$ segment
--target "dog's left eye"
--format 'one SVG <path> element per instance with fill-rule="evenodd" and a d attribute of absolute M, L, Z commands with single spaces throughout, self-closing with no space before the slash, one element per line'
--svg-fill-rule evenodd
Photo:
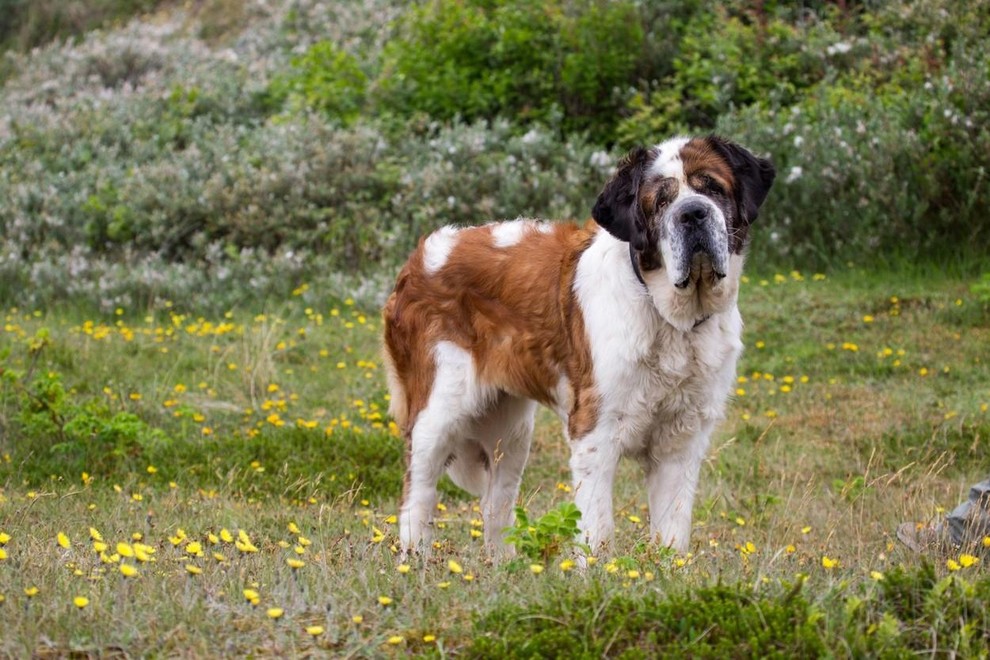
<path fill-rule="evenodd" d="M 716 180 L 709 176 L 702 176 L 700 179 L 701 187 L 704 192 L 714 195 L 725 195 L 725 188 Z"/>

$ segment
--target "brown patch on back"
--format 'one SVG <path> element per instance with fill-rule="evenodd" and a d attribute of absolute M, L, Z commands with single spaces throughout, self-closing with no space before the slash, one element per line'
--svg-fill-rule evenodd
<path fill-rule="evenodd" d="M 420 411 L 427 405 L 435 374 L 433 351 L 439 341 L 449 341 L 471 352 L 480 382 L 488 386 L 549 405 L 555 404 L 560 376 L 567 376 L 575 392 L 572 405 L 573 428 L 584 431 L 593 427 L 597 416 L 591 356 L 582 315 L 572 287 L 578 258 L 590 244 L 597 227 L 560 224 L 543 233 L 535 225 L 526 227 L 520 242 L 508 247 L 495 247 L 490 226 L 459 230 L 456 242 L 442 268 L 431 274 L 424 269 L 424 240 L 401 271 L 383 312 L 385 351 L 395 378 L 390 378 L 393 398 L 403 396 L 404 402 L 393 401 L 393 411 L 400 428 L 408 435 Z"/>

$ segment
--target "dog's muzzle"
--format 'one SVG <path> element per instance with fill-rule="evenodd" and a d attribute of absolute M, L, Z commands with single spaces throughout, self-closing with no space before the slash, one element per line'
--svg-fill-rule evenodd
<path fill-rule="evenodd" d="M 701 255 L 710 262 L 712 274 L 719 281 L 726 276 L 728 261 L 728 249 L 724 218 L 720 210 L 705 198 L 692 198 L 671 209 L 672 215 L 670 223 L 671 260 L 667 267 L 674 266 L 672 272 L 674 285 L 681 289 L 686 288 L 690 283 L 696 256 Z"/>

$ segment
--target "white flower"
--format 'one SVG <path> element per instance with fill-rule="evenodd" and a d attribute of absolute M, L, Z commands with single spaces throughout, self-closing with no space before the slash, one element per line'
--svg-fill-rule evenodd
<path fill-rule="evenodd" d="M 792 166 L 785 180 L 786 183 L 791 183 L 799 179 L 803 174 L 803 169 L 799 166 Z"/>
<path fill-rule="evenodd" d="M 592 153 L 589 159 L 589 164 L 593 167 L 601 169 L 609 169 L 611 166 L 612 160 L 608 152 L 601 150 L 597 150 Z"/>
<path fill-rule="evenodd" d="M 843 54 L 847 53 L 852 49 L 852 45 L 848 42 L 839 42 L 830 46 L 826 50 L 827 54 L 830 56 L 837 54 Z"/>

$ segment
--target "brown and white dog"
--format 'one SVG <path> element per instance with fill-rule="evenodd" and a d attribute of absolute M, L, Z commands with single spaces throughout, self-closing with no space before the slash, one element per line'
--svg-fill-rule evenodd
<path fill-rule="evenodd" d="M 455 483 L 481 498 L 486 544 L 497 553 L 502 549 L 501 532 L 511 524 L 521 476 L 528 457 L 537 402 L 551 408 L 563 419 L 571 449 L 570 466 L 583 539 L 596 553 L 613 533 L 612 489 L 618 462 L 622 455 L 637 457 L 645 471 L 653 538 L 682 552 L 688 547 L 699 470 L 715 424 L 723 416 L 742 346 L 737 297 L 748 231 L 776 176 L 772 164 L 721 137 L 674 138 L 649 149 L 638 148 L 625 157 L 597 200 L 588 226 L 519 220 L 469 228 L 444 227 L 423 239 L 400 273 L 384 311 L 384 338 L 392 414 L 408 442 L 408 467 L 399 521 L 402 551 L 428 550 L 438 482 L 445 469 Z"/>

